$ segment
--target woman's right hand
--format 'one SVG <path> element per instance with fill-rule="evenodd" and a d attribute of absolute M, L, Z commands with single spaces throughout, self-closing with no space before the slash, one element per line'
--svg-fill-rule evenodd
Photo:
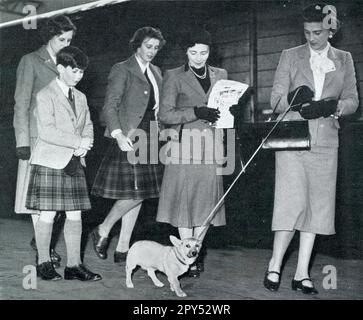
<path fill-rule="evenodd" d="M 119 148 L 123 151 L 130 151 L 134 150 L 132 142 L 128 137 L 121 133 L 118 133 L 115 137 L 117 141 Z"/>

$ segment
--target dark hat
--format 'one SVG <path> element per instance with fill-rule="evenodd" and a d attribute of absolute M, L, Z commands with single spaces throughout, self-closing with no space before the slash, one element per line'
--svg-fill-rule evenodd
<path fill-rule="evenodd" d="M 327 21 L 330 30 L 331 29 L 337 29 L 338 23 L 337 16 L 337 12 L 335 7 L 322 2 L 318 2 L 318 3 L 313 4 L 306 7 L 303 11 L 303 20 L 306 22 L 324 22 L 326 17 L 329 15 L 329 19 Z"/>
<path fill-rule="evenodd" d="M 195 27 L 191 29 L 184 35 L 182 43 L 182 47 L 186 50 L 191 47 L 192 47 L 196 44 L 203 44 L 208 45 L 210 46 L 212 42 L 211 35 L 208 31 L 201 27 Z"/>

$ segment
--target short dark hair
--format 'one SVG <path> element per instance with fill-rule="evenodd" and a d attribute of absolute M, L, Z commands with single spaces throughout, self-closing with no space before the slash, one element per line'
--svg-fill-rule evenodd
<path fill-rule="evenodd" d="M 132 38 L 129 43 L 131 48 L 133 52 L 136 52 L 146 38 L 154 38 L 159 40 L 160 42 L 159 50 L 165 45 L 166 41 L 163 36 L 160 30 L 156 28 L 150 27 L 146 26 L 148 27 L 143 27 L 138 29 L 134 34 Z"/>
<path fill-rule="evenodd" d="M 73 69 L 74 68 L 85 70 L 88 66 L 89 60 L 86 54 L 78 48 L 73 46 L 68 46 L 66 47 L 65 47 L 59 51 L 56 57 L 57 61 L 57 65 L 60 64 L 65 67 L 69 66 Z"/>
<path fill-rule="evenodd" d="M 323 2 L 317 2 L 319 3 L 312 4 L 308 6 L 303 9 L 303 15 L 302 13 L 303 22 L 323 22 L 324 20 L 328 15 L 329 14 L 323 12 L 325 7 L 330 6 L 330 9 L 333 9 L 333 7 Z M 337 13 L 335 10 L 335 17 L 330 16 L 331 19 L 335 19 L 334 23 L 331 25 L 335 25 L 335 28 L 330 28 L 331 31 L 335 32 L 339 29 L 340 25 L 340 23 L 338 19 L 337 18 Z"/>
<path fill-rule="evenodd" d="M 64 15 L 58 15 L 60 16 L 55 16 L 44 21 L 42 27 L 41 25 L 40 34 L 44 42 L 46 43 L 50 40 L 55 36 L 60 35 L 65 32 L 72 31 L 75 33 L 77 29 L 75 25 L 73 23 L 70 18 Z"/>

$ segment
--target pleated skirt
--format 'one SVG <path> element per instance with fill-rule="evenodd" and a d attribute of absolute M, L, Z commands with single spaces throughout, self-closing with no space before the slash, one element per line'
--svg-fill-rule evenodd
<path fill-rule="evenodd" d="M 98 170 L 92 187 L 91 194 L 97 196 L 110 199 L 125 200 L 130 199 L 141 200 L 159 197 L 163 177 L 164 167 L 160 162 L 154 164 L 150 163 L 148 158 L 145 164 L 138 163 L 132 164 L 128 159 L 128 152 L 121 151 L 115 139 L 110 139 L 110 144 Z M 147 151 L 150 151 L 149 131 L 150 123 L 153 119 L 153 110 L 147 110 L 138 128 L 143 130 L 147 135 Z"/>
<path fill-rule="evenodd" d="M 55 169 L 37 165 L 32 165 L 30 173 L 29 185 L 26 200 L 26 207 L 30 209 L 46 211 L 71 211 L 80 210 L 82 211 L 91 209 L 91 208 L 85 176 L 83 169 L 74 176 L 70 176 L 64 173 L 63 169 Z"/>

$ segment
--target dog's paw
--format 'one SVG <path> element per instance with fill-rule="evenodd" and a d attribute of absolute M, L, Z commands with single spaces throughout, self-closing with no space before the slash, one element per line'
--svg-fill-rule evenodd
<path fill-rule="evenodd" d="M 126 284 L 127 288 L 134 288 L 134 286 L 132 282 L 127 282 Z"/>
<path fill-rule="evenodd" d="M 181 297 L 186 297 L 187 295 L 185 292 L 181 291 L 175 293 L 178 295 L 176 296 Z"/>
<path fill-rule="evenodd" d="M 164 283 L 163 283 L 159 281 L 160 282 L 154 282 L 155 286 L 160 287 L 164 287 Z"/>

